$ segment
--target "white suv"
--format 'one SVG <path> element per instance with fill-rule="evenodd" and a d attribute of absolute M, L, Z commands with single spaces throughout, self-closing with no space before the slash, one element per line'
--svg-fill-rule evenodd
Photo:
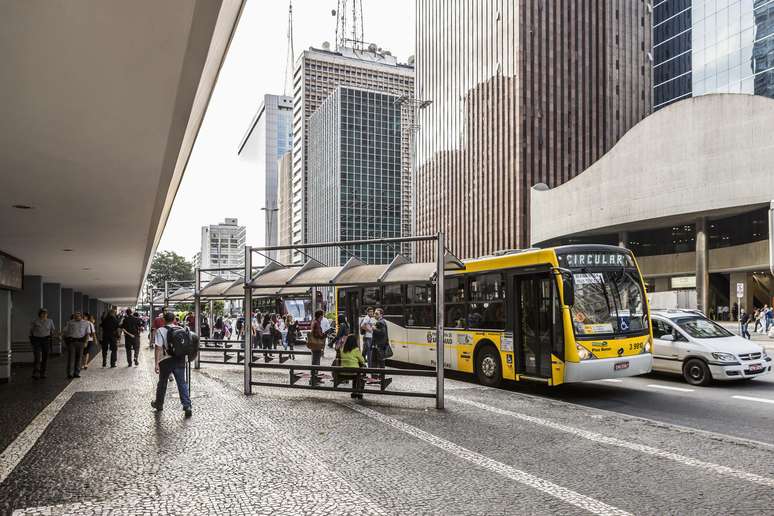
<path fill-rule="evenodd" d="M 680 373 L 691 385 L 707 385 L 713 380 L 738 380 L 755 378 L 771 372 L 772 360 L 761 346 L 734 334 L 695 311 L 681 310 L 652 311 L 651 317 L 654 341 L 653 354 L 653 371 Z"/>

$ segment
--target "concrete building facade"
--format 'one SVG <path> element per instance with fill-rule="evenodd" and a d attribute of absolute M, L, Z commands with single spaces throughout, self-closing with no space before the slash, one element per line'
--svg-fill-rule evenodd
<path fill-rule="evenodd" d="M 416 81 L 417 96 L 433 103 L 420 112 L 417 150 L 418 170 L 416 181 L 417 233 L 446 232 L 451 249 L 460 257 L 475 257 L 498 250 L 524 246 L 529 240 L 529 188 L 538 182 L 556 186 L 576 176 L 607 151 L 627 130 L 650 112 L 650 16 L 646 0 L 606 0 L 599 2 L 504 2 L 492 0 L 473 2 L 416 1 L 417 27 Z M 430 259 L 433 250 L 421 248 L 419 259 Z"/>
<path fill-rule="evenodd" d="M 307 190 L 309 179 L 315 172 L 309 168 L 308 157 L 309 131 L 308 127 L 309 119 L 327 97 L 339 86 L 347 86 L 413 98 L 414 90 L 414 71 L 412 66 L 400 63 L 394 56 L 371 45 L 368 50 L 356 50 L 349 48 L 340 48 L 336 51 L 322 50 L 312 48 L 303 52 L 297 60 L 293 81 L 294 89 L 293 136 L 293 202 L 291 224 L 291 242 L 297 244 L 308 241 L 307 228 L 308 221 Z M 402 176 L 402 200 L 404 217 L 402 231 L 406 235 L 411 234 L 411 133 L 405 130 L 401 136 Z M 413 121 L 413 106 L 408 102 L 401 105 L 402 126 L 410 127 Z M 295 262 L 301 261 L 301 255 L 293 256 Z"/>
<path fill-rule="evenodd" d="M 278 206 L 278 160 L 292 148 L 292 126 L 293 98 L 289 96 L 267 94 L 252 121 L 240 144 L 238 152 L 241 158 L 256 162 L 263 184 L 263 206 L 259 207 L 264 211 L 265 241 L 267 246 L 277 245 L 279 225 Z M 272 258 L 276 258 L 276 252 L 268 252 Z"/>
<path fill-rule="evenodd" d="M 338 86 L 309 119 L 308 165 L 311 172 L 308 184 L 308 238 L 314 242 L 359 240 L 374 238 L 392 238 L 401 236 L 404 217 L 402 200 L 401 107 L 396 96 L 367 90 Z M 395 246 L 377 245 L 361 245 L 339 249 L 335 248 L 314 250 L 309 254 L 329 266 L 343 265 L 352 255 L 369 264 L 388 264 L 396 254 Z"/>
<path fill-rule="evenodd" d="M 711 93 L 740 93 L 761 95 L 774 98 L 774 0 L 663 0 L 654 2 L 653 13 L 653 109 L 659 109 L 683 98 Z"/>
<path fill-rule="evenodd" d="M 201 249 L 200 254 L 201 268 L 231 268 L 244 266 L 244 249 L 246 234 L 246 226 L 239 226 L 237 218 L 225 218 L 225 223 L 201 227 Z M 239 276 L 239 272 L 221 273 L 224 278 L 235 278 Z"/>
<path fill-rule="evenodd" d="M 623 245 L 631 249 L 637 258 L 650 292 L 685 290 L 696 291 L 696 307 L 719 318 L 732 318 L 742 308 L 749 309 L 771 303 L 774 290 L 771 231 L 774 150 L 774 100 L 760 96 L 733 94 L 716 94 L 685 99 L 655 113 L 636 125 L 608 153 L 577 177 L 558 187 L 536 186 L 531 193 L 531 224 L 532 244 L 541 246 L 571 243 L 606 243 Z"/>
<path fill-rule="evenodd" d="M 292 158 L 292 151 L 287 151 L 278 161 L 278 222 L 278 245 L 283 246 L 287 246 L 291 244 L 292 215 L 293 199 L 293 181 Z M 291 252 L 286 250 L 284 251 L 279 251 L 276 258 L 280 263 L 289 264 L 291 261 Z"/>

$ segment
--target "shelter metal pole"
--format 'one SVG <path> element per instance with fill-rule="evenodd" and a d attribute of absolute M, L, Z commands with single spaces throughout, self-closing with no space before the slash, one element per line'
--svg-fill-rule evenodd
<path fill-rule="evenodd" d="M 198 335 L 201 330 L 201 300 L 200 296 L 201 284 L 201 273 L 198 267 L 195 270 L 195 289 L 194 294 L 195 308 L 194 312 L 195 320 L 195 331 Z M 200 370 L 200 355 L 197 353 L 195 360 L 195 368 Z"/>
<path fill-rule="evenodd" d="M 245 266 L 244 279 L 244 306 L 243 311 L 245 319 L 244 328 L 244 391 L 246 395 L 252 394 L 252 371 L 251 367 L 252 357 L 252 343 L 251 339 L 252 321 L 252 289 L 249 285 L 251 280 L 252 262 L 252 248 L 249 246 L 245 246 L 245 256 L 244 262 Z"/>
<path fill-rule="evenodd" d="M 445 240 L 443 232 L 439 232 L 437 236 L 437 262 L 436 285 L 436 307 L 437 307 L 436 320 L 436 409 L 444 409 L 444 335 L 445 305 L 444 298 Z"/>

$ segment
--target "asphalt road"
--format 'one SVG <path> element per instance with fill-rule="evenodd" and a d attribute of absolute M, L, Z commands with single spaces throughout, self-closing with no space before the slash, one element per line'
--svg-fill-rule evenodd
<path fill-rule="evenodd" d="M 694 387 L 684 382 L 679 376 L 657 373 L 618 380 L 610 380 L 569 384 L 553 388 L 531 383 L 507 383 L 503 389 L 615 412 L 695 429 L 763 442 L 774 446 L 774 374 L 743 382 L 716 382 L 706 387 Z"/>

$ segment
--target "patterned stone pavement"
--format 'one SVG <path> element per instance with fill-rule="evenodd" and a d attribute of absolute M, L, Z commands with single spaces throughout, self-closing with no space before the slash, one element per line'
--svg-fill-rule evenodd
<path fill-rule="evenodd" d="M 150 408 L 155 378 L 147 352 L 139 368 L 89 369 L 79 381 L 72 382 L 0 455 L 0 512 L 12 514 L 134 515 L 139 514 L 412 514 L 711 514 L 735 512 L 765 512 L 774 500 L 774 449 L 555 401 L 448 380 L 447 410 L 435 411 L 432 400 L 376 397 L 355 403 L 345 394 L 258 388 L 252 397 L 243 396 L 241 370 L 233 366 L 207 366 L 193 375 L 194 418 L 185 420 L 171 384 L 164 412 L 156 415 Z M 432 379 L 399 377 L 393 385 L 402 389 L 431 389 Z M 280 374 L 260 373 L 265 378 L 281 379 Z"/>

